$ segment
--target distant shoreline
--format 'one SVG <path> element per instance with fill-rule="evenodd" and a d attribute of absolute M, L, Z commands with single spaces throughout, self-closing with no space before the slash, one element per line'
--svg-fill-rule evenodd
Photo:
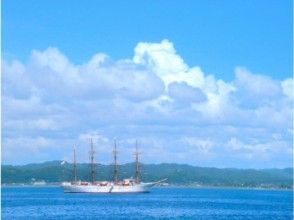
<path fill-rule="evenodd" d="M 278 190 L 293 191 L 294 189 L 292 188 L 283 188 L 275 187 L 271 188 L 263 187 L 244 187 L 224 186 L 207 186 L 209 185 L 203 186 L 196 186 L 178 185 L 171 185 L 167 186 L 157 186 L 153 188 L 171 188 L 169 189 L 176 188 L 197 189 L 230 189 L 249 190 Z M 2 183 L 1 188 L 28 188 L 26 187 L 34 188 L 38 188 L 55 187 L 59 187 L 60 185 L 60 183 L 51 183 L 53 184 L 48 183 L 44 185 L 23 184 L 3 184 Z"/>
<path fill-rule="evenodd" d="M 263 169 L 259 170 L 249 169 L 242 170 L 240 169 L 232 169 L 224 168 L 224 169 L 204 167 L 196 167 L 188 165 L 174 164 L 142 164 L 141 175 L 142 182 L 148 182 L 157 181 L 163 179 L 167 179 L 166 183 L 161 185 L 162 187 L 177 188 L 223 188 L 246 189 L 293 189 L 293 168 L 277 169 Z M 57 185 L 62 182 L 73 180 L 73 164 L 62 161 L 49 161 L 38 164 L 30 164 L 22 166 L 11 166 L 1 165 L 2 171 L 1 175 L 2 179 L 2 186 L 8 185 L 11 186 L 20 186 L 24 185 L 28 186 Z M 112 179 L 113 165 L 102 165 L 98 164 L 96 177 L 97 181 Z M 119 170 L 119 179 L 133 178 L 135 170 L 135 163 L 129 163 L 127 164 L 121 164 Z M 89 164 L 77 164 L 77 178 L 86 181 L 91 181 L 89 168 Z"/>

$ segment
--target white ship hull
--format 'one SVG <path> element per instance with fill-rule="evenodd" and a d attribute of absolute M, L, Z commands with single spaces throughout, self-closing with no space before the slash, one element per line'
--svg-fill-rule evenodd
<path fill-rule="evenodd" d="M 61 185 L 64 190 L 64 192 L 71 193 L 142 193 L 149 192 L 151 187 L 155 185 L 157 184 L 155 183 L 142 183 L 125 186 L 123 185 L 118 185 L 110 184 L 105 186 L 89 184 L 90 185 L 83 185 L 77 184 L 65 183 Z"/>

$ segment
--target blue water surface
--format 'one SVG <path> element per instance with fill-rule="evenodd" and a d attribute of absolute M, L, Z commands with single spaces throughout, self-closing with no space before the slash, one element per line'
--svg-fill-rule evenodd
<path fill-rule="evenodd" d="M 292 191 L 282 190 L 215 189 L 205 189 L 201 188 L 197 189 L 185 188 L 154 188 L 150 193 L 134 194 L 83 194 L 63 193 L 62 189 L 58 187 L 4 187 L 2 190 L 2 219 L 61 219 L 201 219 L 262 219 L 266 220 L 277 219 L 292 219 Z"/>

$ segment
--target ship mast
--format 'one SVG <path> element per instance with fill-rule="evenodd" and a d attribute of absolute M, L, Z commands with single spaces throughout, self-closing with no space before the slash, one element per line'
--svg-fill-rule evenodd
<path fill-rule="evenodd" d="M 114 159 L 114 183 L 117 184 L 118 180 L 118 171 L 117 156 L 117 150 L 116 139 L 114 142 L 114 149 L 113 153 Z"/>
<path fill-rule="evenodd" d="M 92 137 L 90 140 L 91 149 L 90 152 L 91 168 L 91 173 L 92 183 L 96 182 L 95 181 L 96 172 L 95 165 L 96 167 L 95 160 L 95 154 L 93 142 Z"/>
<path fill-rule="evenodd" d="M 73 159 L 73 166 L 74 170 L 73 168 L 74 176 L 74 182 L 77 182 L 77 172 L 76 157 L 76 151 L 75 146 L 74 144 L 73 154 L 74 158 Z"/>
<path fill-rule="evenodd" d="M 136 167 L 135 174 L 135 182 L 138 183 L 140 182 L 140 168 L 139 159 L 138 144 L 136 139 L 136 143 L 135 158 L 135 169 Z"/>

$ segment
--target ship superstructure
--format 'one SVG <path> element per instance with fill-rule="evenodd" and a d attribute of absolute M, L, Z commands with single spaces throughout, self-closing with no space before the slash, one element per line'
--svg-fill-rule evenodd
<path fill-rule="evenodd" d="M 77 181 L 77 172 L 76 155 L 75 146 L 74 148 L 73 171 L 74 177 L 72 182 L 63 182 L 62 185 L 64 192 L 79 193 L 134 193 L 149 192 L 150 188 L 164 181 L 164 180 L 159 181 L 155 182 L 151 182 L 147 183 L 141 182 L 140 177 L 141 176 L 139 158 L 138 146 L 138 142 L 136 141 L 135 151 L 134 156 L 135 154 L 135 178 L 132 178 L 120 180 L 119 177 L 119 166 L 117 161 L 118 155 L 117 147 L 117 143 L 118 142 L 114 141 L 114 146 L 113 155 L 114 159 L 113 166 L 113 181 L 96 181 L 96 172 L 95 153 L 93 141 L 91 138 L 90 143 L 90 166 L 91 182 Z"/>

